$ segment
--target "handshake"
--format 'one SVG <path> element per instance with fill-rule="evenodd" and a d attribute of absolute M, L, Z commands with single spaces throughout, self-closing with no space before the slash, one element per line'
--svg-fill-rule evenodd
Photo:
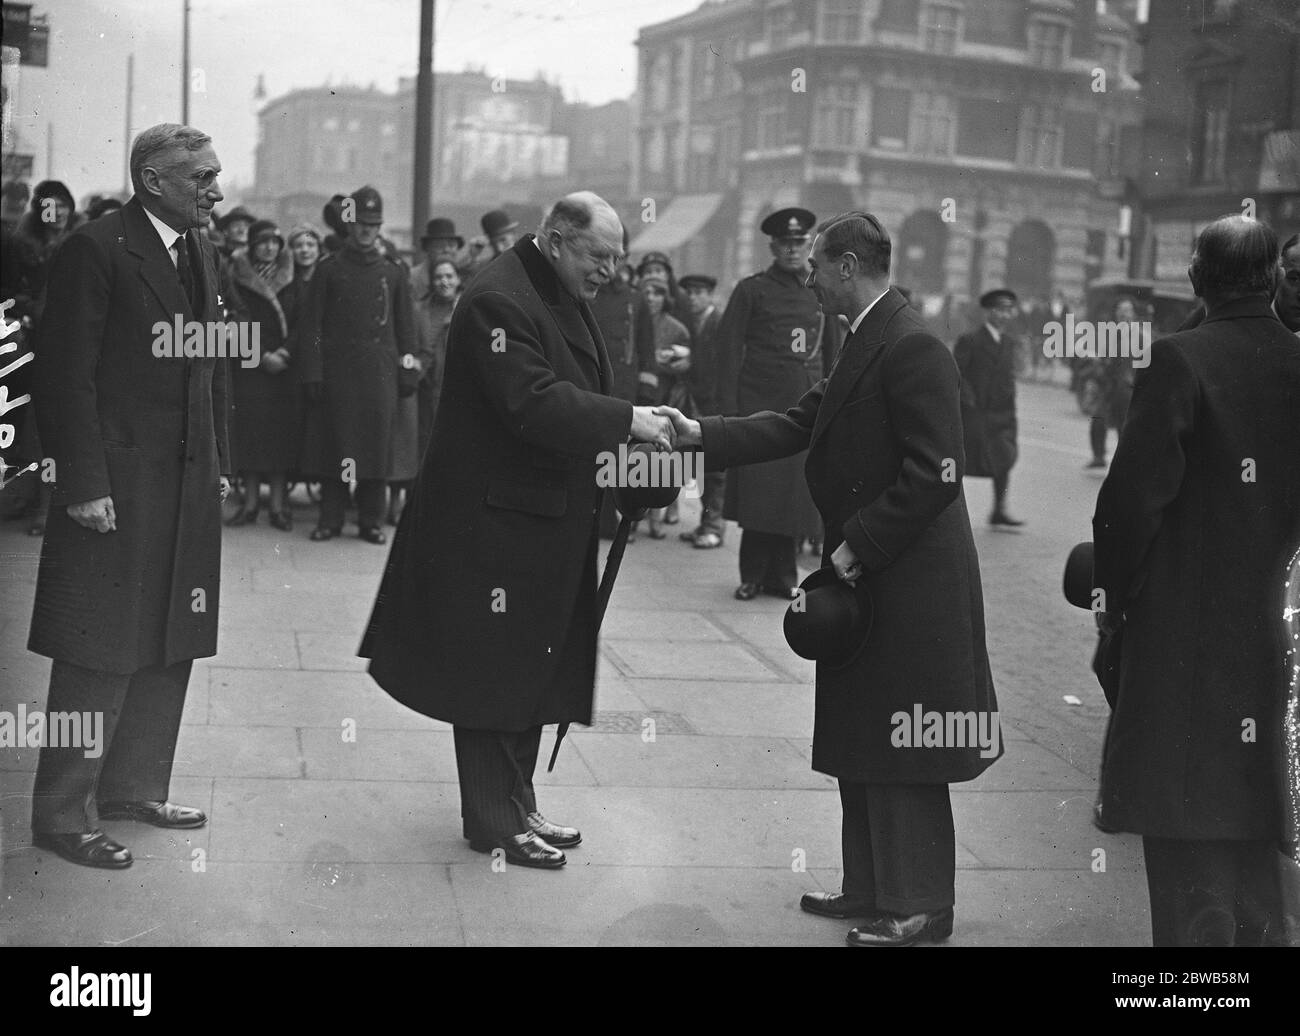
<path fill-rule="evenodd" d="M 656 407 L 634 406 L 630 434 L 634 440 L 654 444 L 659 451 L 671 451 L 678 448 L 703 444 L 699 422 L 688 418 L 675 408 L 662 405 Z"/>

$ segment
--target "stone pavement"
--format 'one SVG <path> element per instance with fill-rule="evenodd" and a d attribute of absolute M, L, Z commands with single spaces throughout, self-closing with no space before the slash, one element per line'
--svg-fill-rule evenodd
<path fill-rule="evenodd" d="M 461 840 L 452 732 L 394 703 L 371 682 L 355 654 L 385 553 L 352 537 L 322 545 L 306 540 L 315 515 L 304 505 L 292 535 L 261 526 L 226 531 L 219 655 L 196 664 L 176 758 L 172 798 L 208 811 L 208 828 L 179 834 L 117 821 L 104 827 L 133 850 L 137 863 L 125 872 L 87 871 L 31 846 L 28 823 L 35 750 L 0 748 L 0 941 L 23 945 L 654 944 L 839 946 L 850 924 L 804 916 L 796 905 L 802 890 L 839 888 L 839 803 L 834 781 L 809 769 L 814 667 L 790 653 L 781 635 L 781 601 L 735 602 L 737 529 L 721 551 L 695 551 L 676 540 L 639 539 L 628 550 L 603 633 L 596 725 L 572 730 L 553 774 L 538 774 L 540 805 L 548 817 L 583 828 L 584 842 L 560 873 L 494 868 Z M 1085 472 L 1087 428 L 1069 393 L 1043 385 L 1021 385 L 1021 461 L 1013 473 L 1010 510 L 1030 522 L 1020 534 L 988 531 L 989 482 L 966 482 L 983 574 L 991 652 L 1007 755 L 976 781 L 952 787 L 958 846 L 956 928 L 950 945 L 1142 945 L 1150 939 L 1140 840 L 1101 834 L 1089 824 L 1107 708 L 1088 667 L 1094 636 L 1091 618 L 1063 601 L 1059 581 L 1068 548 L 1086 538 L 1099 478 Z M 12 521 L 0 533 L 0 710 L 43 708 L 50 663 L 25 651 L 38 546 Z"/>

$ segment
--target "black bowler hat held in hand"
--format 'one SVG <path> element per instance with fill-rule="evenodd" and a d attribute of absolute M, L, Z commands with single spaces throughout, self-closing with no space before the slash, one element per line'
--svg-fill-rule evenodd
<path fill-rule="evenodd" d="M 831 670 L 845 669 L 856 660 L 867 643 L 873 620 L 873 607 L 870 595 L 860 579 L 855 588 L 835 575 L 834 567 L 826 566 L 809 575 L 799 587 L 800 595 L 788 606 L 784 619 L 784 634 L 791 649 L 803 658 L 815 661 Z"/>
<path fill-rule="evenodd" d="M 1066 600 L 1072 605 L 1084 609 L 1093 610 L 1093 588 L 1094 545 L 1090 541 L 1077 544 L 1070 552 L 1065 568 L 1063 580 L 1063 589 Z"/>

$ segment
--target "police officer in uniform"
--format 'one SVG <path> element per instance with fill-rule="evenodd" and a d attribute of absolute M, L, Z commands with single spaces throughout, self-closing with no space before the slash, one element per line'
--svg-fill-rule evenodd
<path fill-rule="evenodd" d="M 721 414 L 735 416 L 769 410 L 781 412 L 796 404 L 806 391 L 829 374 L 841 334 L 837 320 L 824 318 L 813 291 L 807 286 L 810 231 L 817 219 L 812 212 L 801 208 L 788 208 L 769 215 L 760 227 L 771 239 L 770 248 L 775 261 L 765 270 L 742 280 L 733 291 L 717 331 L 717 387 Z M 761 592 L 785 598 L 793 598 L 797 584 L 796 540 L 819 533 L 821 521 L 809 494 L 803 471 L 805 453 L 785 459 L 738 468 L 727 475 L 724 516 L 743 527 L 740 549 L 741 584 L 734 594 L 738 600 L 751 600 Z"/>
<path fill-rule="evenodd" d="M 370 543 L 383 545 L 386 487 L 399 395 L 414 393 L 417 381 L 402 361 L 415 353 L 414 319 L 408 277 L 403 267 L 379 248 L 379 233 L 383 220 L 381 195 L 368 185 L 351 195 L 353 213 L 342 210 L 347 239 L 340 251 L 322 260 L 314 276 L 298 333 L 303 381 L 310 394 L 322 400 L 326 424 L 320 519 L 310 539 L 323 542 L 341 534 L 350 485 L 355 483 L 360 538 Z"/>

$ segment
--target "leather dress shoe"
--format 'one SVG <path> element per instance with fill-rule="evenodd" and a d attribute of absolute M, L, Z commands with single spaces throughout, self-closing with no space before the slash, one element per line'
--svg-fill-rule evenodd
<path fill-rule="evenodd" d="M 994 512 L 989 519 L 989 525 L 992 526 L 1015 528 L 1023 526 L 1026 524 L 1024 520 L 1014 519 L 1002 512 Z"/>
<path fill-rule="evenodd" d="M 847 945 L 856 947 L 879 946 L 906 946 L 921 942 L 939 942 L 945 940 L 951 935 L 953 926 L 953 908 L 949 907 L 939 911 L 906 916 L 892 915 L 879 915 L 862 927 L 853 928 L 846 937 Z"/>
<path fill-rule="evenodd" d="M 523 866 L 547 869 L 556 869 L 568 863 L 564 853 L 548 844 L 531 831 L 521 834 L 509 836 L 499 840 L 485 839 L 472 839 L 469 846 L 474 852 L 489 853 L 498 848 L 502 849 L 508 862 Z"/>
<path fill-rule="evenodd" d="M 806 912 L 821 916 L 839 919 L 860 917 L 865 918 L 873 918 L 878 914 L 873 901 L 865 897 L 850 895 L 838 892 L 824 892 L 816 891 L 804 893 L 800 901 L 800 908 Z"/>
<path fill-rule="evenodd" d="M 746 601 L 756 598 L 761 590 L 758 584 L 746 582 L 741 584 L 734 593 L 734 597 L 739 600 Z"/>
<path fill-rule="evenodd" d="M 340 535 L 341 530 L 323 527 L 317 527 L 311 533 L 309 537 L 311 541 L 321 542 L 330 540 Z"/>
<path fill-rule="evenodd" d="M 763 586 L 761 589 L 764 594 L 786 600 L 794 600 L 798 598 L 799 593 L 797 589 L 789 587 L 777 587 Z"/>
<path fill-rule="evenodd" d="M 529 830 L 544 841 L 548 845 L 557 849 L 566 849 L 578 846 L 583 841 L 580 831 L 576 828 L 554 824 L 549 821 L 538 812 L 531 812 L 526 816 Z"/>
<path fill-rule="evenodd" d="M 361 528 L 359 531 L 359 537 L 366 542 L 377 545 L 382 545 L 386 543 L 386 535 L 380 528 Z"/>
<path fill-rule="evenodd" d="M 123 819 L 148 823 L 158 827 L 186 829 L 203 827 L 207 821 L 206 815 L 197 808 L 156 801 L 135 802 L 107 802 L 99 804 L 98 812 L 101 819 Z"/>
<path fill-rule="evenodd" d="M 279 512 L 271 512 L 269 520 L 271 525 L 278 530 L 287 532 L 292 530 L 293 524 L 292 514 L 287 510 Z"/>
<path fill-rule="evenodd" d="M 70 862 L 84 866 L 109 869 L 123 869 L 132 865 L 133 858 L 129 850 L 108 838 L 101 830 L 84 833 L 59 834 L 51 833 L 33 833 L 33 845 L 52 851 Z"/>

